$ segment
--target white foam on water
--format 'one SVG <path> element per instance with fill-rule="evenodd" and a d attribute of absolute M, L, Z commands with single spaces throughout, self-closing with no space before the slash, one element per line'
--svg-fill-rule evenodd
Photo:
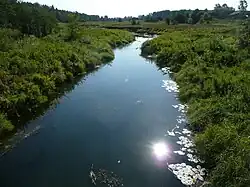
<path fill-rule="evenodd" d="M 171 92 L 178 93 L 179 91 L 177 83 L 171 80 L 163 80 L 163 85 L 161 86 L 167 90 L 165 91 Z"/>
<path fill-rule="evenodd" d="M 182 115 L 185 115 L 188 108 L 189 107 L 185 104 L 178 104 L 176 105 L 172 105 L 172 107 L 175 107 L 173 108 L 178 109 L 178 111 L 182 113 Z M 186 119 L 182 117 L 184 116 L 178 116 L 178 118 L 181 118 Z"/>
<path fill-rule="evenodd" d="M 187 151 L 187 148 L 183 147 L 182 146 L 181 151 Z"/>
<path fill-rule="evenodd" d="M 138 100 L 137 99 L 136 104 L 142 104 L 144 102 L 142 100 Z"/>
<path fill-rule="evenodd" d="M 169 170 L 182 182 L 182 184 L 189 186 L 194 185 L 198 182 L 203 182 L 206 174 L 206 170 L 199 165 L 199 163 L 203 163 L 205 162 L 201 160 L 195 155 L 196 151 L 194 147 L 194 143 L 190 137 L 192 133 L 190 130 L 184 128 L 181 132 L 177 131 L 175 131 L 176 127 L 171 131 L 167 131 L 169 136 L 173 136 L 173 135 L 178 137 L 178 141 L 176 143 L 180 145 L 180 150 L 174 151 L 172 152 L 181 156 L 187 157 L 187 162 L 191 162 L 192 166 L 185 163 L 173 163 L 168 165 Z M 178 116 L 179 119 L 182 119 L 182 116 Z M 179 108 L 180 104 L 179 106 L 175 108 Z"/>
<path fill-rule="evenodd" d="M 176 119 L 177 123 L 175 128 L 170 131 L 167 131 L 167 135 L 173 137 L 178 137 L 178 141 L 176 143 L 180 146 L 180 150 L 173 151 L 173 153 L 187 158 L 187 163 L 191 162 L 191 166 L 185 163 L 172 163 L 168 164 L 168 169 L 185 185 L 189 186 L 194 185 L 200 182 L 204 181 L 204 177 L 206 174 L 206 170 L 199 165 L 200 163 L 204 163 L 204 161 L 200 160 L 196 154 L 195 146 L 193 141 L 192 138 L 192 132 L 189 130 L 184 128 L 180 130 L 180 126 L 184 126 L 182 124 L 188 123 L 187 122 L 186 115 L 188 107 L 188 105 L 184 104 L 176 104 L 171 106 L 176 109 L 180 114 Z M 179 88 L 176 82 L 175 82 L 171 80 L 163 80 L 163 85 L 161 86 L 167 90 L 165 91 L 177 93 L 179 92 Z M 171 70 L 168 68 L 162 68 L 161 70 L 167 73 Z M 178 97 L 176 97 L 177 102 L 178 101 Z M 179 129 L 178 131 L 175 129 Z"/>
<path fill-rule="evenodd" d="M 178 131 L 177 131 L 174 133 L 181 135 L 182 135 L 182 133 Z"/>
<path fill-rule="evenodd" d="M 186 119 L 184 118 L 175 119 L 177 120 L 177 123 L 181 124 L 182 123 L 186 123 Z"/>
<path fill-rule="evenodd" d="M 181 151 L 172 151 L 176 154 L 178 154 L 183 156 L 184 154 L 185 156 L 185 152 Z"/>
<path fill-rule="evenodd" d="M 175 136 L 175 132 L 171 131 L 167 131 L 168 135 L 171 136 Z"/>
<path fill-rule="evenodd" d="M 205 169 L 200 167 L 201 168 L 195 168 L 191 166 L 184 163 L 179 164 L 179 163 L 177 164 L 169 164 L 168 167 L 171 172 L 185 185 L 187 185 L 189 186 L 194 184 L 199 181 L 204 181 L 204 178 L 203 178 L 205 171 Z"/>
<path fill-rule="evenodd" d="M 160 70 L 164 73 L 173 73 L 171 72 L 169 67 L 165 67 Z"/>
<path fill-rule="evenodd" d="M 187 149 L 187 152 L 192 153 L 194 153 L 194 150 L 192 149 Z"/>
<path fill-rule="evenodd" d="M 191 134 L 191 131 L 187 130 L 188 129 L 183 129 L 182 133 L 185 134 Z"/>
<path fill-rule="evenodd" d="M 187 153 L 188 161 L 198 164 L 196 163 L 199 163 L 199 160 L 197 156 L 195 155 L 193 155 L 189 153 L 188 155 Z"/>

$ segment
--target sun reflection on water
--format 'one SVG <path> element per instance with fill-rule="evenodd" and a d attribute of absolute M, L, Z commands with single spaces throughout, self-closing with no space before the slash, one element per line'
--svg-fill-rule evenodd
<path fill-rule="evenodd" d="M 153 145 L 153 152 L 155 156 L 159 159 L 163 159 L 167 157 L 169 153 L 169 149 L 167 145 L 165 144 L 167 143 L 162 142 L 158 142 L 154 144 Z"/>

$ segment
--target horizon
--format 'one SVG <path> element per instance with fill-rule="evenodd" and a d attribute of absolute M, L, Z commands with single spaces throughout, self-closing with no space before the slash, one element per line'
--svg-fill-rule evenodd
<path fill-rule="evenodd" d="M 191 2 L 188 2 L 184 0 L 180 0 L 172 2 L 167 2 L 163 0 L 155 0 L 154 3 L 146 3 L 141 0 L 134 1 L 132 0 L 123 1 L 118 3 L 114 0 L 108 0 L 104 1 L 98 0 L 93 0 L 85 4 L 84 0 L 58 1 L 60 0 L 25 0 L 26 2 L 37 3 L 44 5 L 52 6 L 52 5 L 56 8 L 69 11 L 83 13 L 90 15 L 96 15 L 103 16 L 107 15 L 109 17 L 119 17 L 132 16 L 136 17 L 140 15 L 146 15 L 154 12 L 166 10 L 176 10 L 189 9 L 193 10 L 198 8 L 202 10 L 206 9 L 206 8 L 210 10 L 214 8 L 215 4 L 219 3 L 221 5 L 225 3 L 229 6 L 233 7 L 237 10 L 238 5 L 240 1 L 230 0 L 225 1 L 221 0 L 211 0 L 208 2 L 203 2 L 199 0 L 195 0 Z M 114 9 L 114 4 L 116 6 Z M 119 4 L 119 9 L 118 7 Z"/>

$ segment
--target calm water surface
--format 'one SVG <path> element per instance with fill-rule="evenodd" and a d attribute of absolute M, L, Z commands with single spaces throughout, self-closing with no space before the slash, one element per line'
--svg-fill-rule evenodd
<path fill-rule="evenodd" d="M 147 38 L 138 38 L 135 42 L 125 48 L 115 50 L 115 59 L 111 65 L 106 65 L 96 72 L 84 78 L 80 84 L 76 86 L 74 90 L 61 98 L 55 109 L 49 110 L 45 115 L 30 123 L 29 127 L 41 125 L 40 133 L 21 142 L 18 146 L 5 156 L 0 159 L 0 187 L 89 187 L 94 186 L 89 177 L 90 168 L 92 164 L 97 168 L 102 168 L 115 173 L 122 178 L 124 186 L 131 187 L 179 187 L 183 186 L 166 167 L 167 162 L 177 159 L 172 153 L 164 161 L 157 159 L 153 151 L 153 145 L 158 142 L 165 142 L 170 150 L 174 150 L 176 146 L 175 141 L 165 135 L 167 130 L 175 127 L 178 113 L 171 105 L 178 104 L 174 94 L 166 92 L 161 86 L 163 80 L 169 79 L 168 75 L 164 75 L 157 67 L 140 56 L 140 46 Z"/>

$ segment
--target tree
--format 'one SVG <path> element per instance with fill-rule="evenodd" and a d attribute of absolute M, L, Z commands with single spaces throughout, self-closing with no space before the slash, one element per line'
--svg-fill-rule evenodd
<path fill-rule="evenodd" d="M 229 8 L 227 4 L 226 3 L 222 5 L 222 8 L 228 9 Z"/>
<path fill-rule="evenodd" d="M 167 25 L 170 25 L 170 19 L 168 18 L 166 18 L 165 21 Z"/>
<path fill-rule="evenodd" d="M 238 7 L 239 10 L 243 12 L 245 12 L 247 10 L 248 4 L 246 0 L 240 0 L 240 5 Z"/>
<path fill-rule="evenodd" d="M 187 21 L 188 24 L 192 24 L 193 22 L 193 20 L 190 16 Z"/>
<path fill-rule="evenodd" d="M 14 0 L 10 1 L 11 0 L 1 0 L 0 3 L 0 11 L 1 15 L 0 22 L 0 26 L 4 27 L 8 27 L 16 29 L 18 29 L 23 32 L 21 33 L 27 34 L 34 35 L 38 37 L 42 37 L 47 35 L 51 33 L 53 29 L 56 25 L 56 15 L 52 12 L 50 7 L 44 6 L 42 6 L 36 3 L 36 4 L 27 3 L 23 2 L 18 2 Z"/>
<path fill-rule="evenodd" d="M 131 21 L 132 26 L 133 25 L 136 25 L 137 24 L 136 19 L 133 18 Z"/>
<path fill-rule="evenodd" d="M 248 5 L 247 1 L 245 0 L 240 0 L 240 6 L 239 4 L 238 8 L 241 14 L 242 18 L 246 18 L 246 13 Z"/>
<path fill-rule="evenodd" d="M 156 16 L 158 17 L 156 18 L 158 21 L 162 21 L 164 19 L 160 16 Z"/>
<path fill-rule="evenodd" d="M 69 17 L 68 33 L 68 38 L 66 39 L 70 40 L 74 40 L 77 39 L 78 36 L 79 26 L 77 22 L 79 18 L 77 14 L 70 14 Z"/>
<path fill-rule="evenodd" d="M 148 14 L 150 15 L 145 16 L 144 20 L 146 21 L 144 22 L 158 22 L 159 21 L 157 17 L 153 17 L 152 14 Z"/>
<path fill-rule="evenodd" d="M 178 13 L 174 18 L 174 20 L 178 22 L 179 23 L 186 23 L 187 22 L 187 18 L 184 14 Z"/>
<path fill-rule="evenodd" d="M 203 11 L 202 11 L 198 9 L 197 9 L 193 11 L 191 15 L 191 16 L 193 23 L 194 24 L 198 23 L 201 19 L 202 14 L 203 16 Z"/>
<path fill-rule="evenodd" d="M 211 15 L 206 12 L 202 15 L 201 20 L 202 18 L 204 23 L 205 22 L 208 24 L 212 19 Z"/>
<path fill-rule="evenodd" d="M 234 12 L 236 10 L 232 7 L 230 7 L 226 4 L 220 5 L 221 4 L 216 4 L 212 13 L 212 16 L 219 19 L 223 19 L 227 18 L 230 14 Z"/>
<path fill-rule="evenodd" d="M 218 9 L 222 7 L 221 6 L 220 4 L 216 4 L 214 9 Z"/>

